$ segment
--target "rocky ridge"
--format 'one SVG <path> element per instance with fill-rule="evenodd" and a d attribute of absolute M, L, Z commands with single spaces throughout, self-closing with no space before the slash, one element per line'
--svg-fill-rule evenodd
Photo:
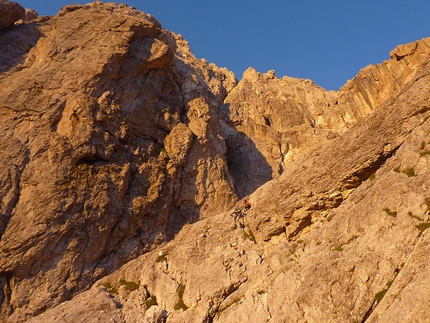
<path fill-rule="evenodd" d="M 173 241 L 130 262 L 119 270 L 103 279 L 77 298 L 45 313 L 29 322 L 73 322 L 77 317 L 111 319 L 117 322 L 215 322 L 260 321 L 329 322 L 426 322 L 430 313 L 427 306 L 429 298 L 427 273 L 430 218 L 429 190 L 430 98 L 428 93 L 430 64 L 428 59 L 416 76 L 392 102 L 387 102 L 340 137 L 305 155 L 289 166 L 284 174 L 263 186 L 251 195 L 252 207 L 238 223 L 226 212 L 184 227 Z M 335 153 L 346 159 L 331 158 Z"/>
<path fill-rule="evenodd" d="M 338 92 L 328 91 L 316 85 L 312 81 L 296 79 L 285 76 L 279 79 L 272 70 L 262 75 L 250 67 L 245 73 L 241 81 L 228 95 L 219 113 L 223 123 L 226 138 L 229 166 L 240 196 L 247 195 L 269 180 L 282 174 L 295 157 L 339 136 L 381 105 L 385 101 L 391 98 L 408 82 L 413 78 L 417 70 L 424 62 L 429 52 L 430 44 L 428 38 L 406 45 L 399 46 L 390 53 L 391 59 L 378 65 L 368 66 L 359 72 L 356 77 L 346 83 Z"/>
<path fill-rule="evenodd" d="M 219 130 L 217 108 L 225 95 L 221 79 L 230 82 L 234 77 L 232 73 L 203 62 L 190 65 L 188 50 L 178 51 L 174 35 L 164 30 L 155 18 L 124 5 L 94 3 L 85 6 L 75 5 L 64 7 L 56 17 L 44 17 L 11 28 L 2 34 L 1 47 L 8 57 L 0 75 L 1 119 L 3 168 L 1 172 L 2 184 L 0 195 L 2 199 L 1 233 L 2 315 L 16 321 L 72 296 L 142 252 L 172 237 L 184 224 L 231 207 L 236 200 L 233 184 L 225 161 L 226 149 Z M 19 291 L 38 288 L 38 298 L 34 300 L 33 293 Z M 200 75 L 199 67 L 211 75 Z"/>
<path fill-rule="evenodd" d="M 338 92 L 327 91 L 306 80 L 276 77 L 272 70 L 263 75 L 250 68 L 238 84 L 232 72 L 195 58 L 183 37 L 164 30 L 155 18 L 125 5 L 96 3 L 64 7 L 56 17 L 42 17 L 0 31 L 1 160 L 0 275 L 1 319 L 7 322 L 74 322 L 78 321 L 153 322 L 238 322 L 286 321 L 307 322 L 384 322 L 396 318 L 408 323 L 429 319 L 426 270 L 430 203 L 428 194 L 429 116 L 429 39 L 397 47 L 388 61 L 376 66 L 368 66 Z M 235 219 L 231 214 L 239 197 L 250 194 L 252 209 Z M 422 302 L 414 302 L 417 293 Z"/>

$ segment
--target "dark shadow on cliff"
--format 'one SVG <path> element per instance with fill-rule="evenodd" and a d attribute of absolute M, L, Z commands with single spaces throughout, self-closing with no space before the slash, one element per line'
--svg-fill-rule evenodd
<path fill-rule="evenodd" d="M 244 133 L 238 131 L 236 126 L 229 118 L 230 111 L 229 104 L 224 104 L 219 111 L 219 116 L 226 126 L 224 137 L 227 148 L 227 161 L 230 173 L 234 181 L 237 194 L 240 199 L 252 193 L 259 187 L 272 179 L 272 169 L 264 156 L 258 149 L 252 139 Z"/>
<path fill-rule="evenodd" d="M 44 34 L 39 31 L 37 23 L 31 23 L 29 24 L 23 24 L 10 27 L 1 31 L 0 32 L 0 73 L 7 72 L 18 65 L 24 62 L 25 56 L 36 44 L 39 39 Z"/>

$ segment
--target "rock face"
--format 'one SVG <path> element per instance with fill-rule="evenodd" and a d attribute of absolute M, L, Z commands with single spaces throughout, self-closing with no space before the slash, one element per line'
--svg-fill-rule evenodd
<path fill-rule="evenodd" d="M 118 322 L 265 322 L 425 322 L 430 318 L 427 270 L 430 235 L 429 175 L 430 149 L 430 60 L 426 60 L 413 79 L 391 101 L 387 101 L 365 119 L 339 137 L 304 155 L 291 164 L 281 176 L 258 189 L 251 197 L 252 207 L 236 224 L 228 211 L 184 227 L 174 240 L 154 251 L 141 256 L 101 280 L 76 298 L 44 313 L 29 322 L 74 322 L 79 319 L 110 318 Z"/>
<path fill-rule="evenodd" d="M 23 18 L 15 22 L 15 24 L 18 24 L 30 22 L 30 21 L 35 19 L 38 17 L 38 13 L 35 10 L 31 9 L 25 9 L 25 13 Z"/>
<path fill-rule="evenodd" d="M 237 199 L 225 159 L 226 149 L 216 111 L 226 94 L 224 82 L 235 80 L 232 73 L 199 61 L 192 56 L 184 41 L 178 38 L 179 50 L 174 35 L 164 30 L 155 18 L 123 5 L 109 4 L 91 4 L 86 6 L 76 5 L 66 7 L 55 17 L 43 17 L 31 23 L 17 26 L 0 35 L 4 65 L 0 76 L 1 152 L 2 168 L 0 172 L 1 184 L 0 258 L 2 318 L 9 317 L 10 322 L 20 321 L 72 296 L 142 252 L 172 237 L 185 224 L 230 208 Z"/>
<path fill-rule="evenodd" d="M 309 80 L 304 80 L 287 77 L 277 78 L 272 70 L 262 75 L 251 68 L 246 71 L 238 85 L 229 94 L 220 112 L 226 136 L 229 166 L 240 196 L 247 195 L 269 180 L 278 176 L 284 172 L 288 164 L 304 151 L 308 151 L 336 137 L 357 123 L 357 121 L 369 114 L 394 95 L 409 81 L 413 78 L 417 70 L 423 63 L 430 51 L 430 41 L 426 39 L 407 45 L 400 46 L 391 52 L 391 59 L 381 64 L 364 68 L 353 80 L 349 81 L 337 92 L 324 90 Z"/>
<path fill-rule="evenodd" d="M 26 11 L 22 6 L 15 2 L 10 2 L 6 0 L 0 0 L 0 30 L 2 30 L 14 25 L 15 22 L 19 20 L 24 18 L 26 14 Z"/>
<path fill-rule="evenodd" d="M 391 60 L 365 68 L 337 92 L 324 90 L 308 80 L 276 77 L 273 71 L 261 74 L 250 68 L 238 84 L 232 72 L 195 58 L 184 38 L 163 29 L 155 18 L 125 5 L 95 3 L 64 7 L 56 17 L 38 17 L 0 32 L 0 163 L 0 297 L 2 322 L 282 322 L 424 322 L 430 320 L 428 266 L 430 214 L 430 79 L 429 38 L 401 46 L 390 52 Z M 242 206 L 237 197 L 250 195 L 251 209 L 232 216 L 234 210 Z"/>

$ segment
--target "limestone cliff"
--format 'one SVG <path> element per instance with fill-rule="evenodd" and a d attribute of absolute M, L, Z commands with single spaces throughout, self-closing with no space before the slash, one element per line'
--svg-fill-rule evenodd
<path fill-rule="evenodd" d="M 430 319 L 429 303 L 428 254 L 430 218 L 430 135 L 430 39 L 426 39 L 397 47 L 383 64 L 367 67 L 337 92 L 324 90 L 310 81 L 276 76 L 273 71 L 261 74 L 250 68 L 239 83 L 230 71 L 194 57 L 185 39 L 164 29 L 155 18 L 125 5 L 95 3 L 66 6 L 55 17 L 24 18 L 0 32 L 0 256 L 0 320 L 6 322 L 265 322 L 424 322 Z M 250 195 L 252 209 L 233 217 L 243 195 Z"/>
<path fill-rule="evenodd" d="M 71 297 L 108 273 L 155 245 L 172 238 L 183 225 L 231 207 L 236 200 L 225 157 L 226 149 L 216 111 L 226 94 L 224 83 L 236 82 L 233 73 L 195 59 L 187 48 L 185 42 L 162 28 L 155 18 L 127 6 L 111 4 L 68 5 L 56 17 L 41 17 L 29 23 L 12 27 L 0 33 L 0 47 L 3 53 L 0 78 L 1 182 L 0 261 L 2 317 L 10 317 L 11 322 L 23 319 Z"/>
<path fill-rule="evenodd" d="M 250 198 L 253 205 L 237 222 L 227 211 L 184 227 L 174 240 L 151 252 L 139 257 L 98 282 L 88 291 L 28 322 L 74 322 L 79 318 L 86 320 L 97 318 L 103 321 L 128 322 L 413 322 L 425 322 L 430 318 L 429 301 L 428 255 L 430 242 L 429 164 L 430 160 L 430 62 L 428 58 L 416 75 L 399 93 L 339 137 L 304 155 L 289 166 L 281 176 L 258 189 Z"/>
<path fill-rule="evenodd" d="M 223 122 L 228 152 L 227 160 L 239 194 L 243 196 L 250 193 L 267 181 L 278 176 L 284 172 L 288 164 L 304 151 L 308 151 L 327 141 L 331 140 L 351 127 L 397 93 L 407 82 L 411 80 L 430 52 L 430 39 L 424 39 L 417 42 L 400 46 L 390 53 L 391 59 L 374 66 L 369 66 L 360 71 L 356 77 L 348 82 L 337 92 L 324 90 L 309 80 L 296 79 L 285 76 L 279 79 L 272 70 L 262 75 L 251 68 L 246 71 L 238 85 L 229 94 L 220 110 L 220 116 Z"/>

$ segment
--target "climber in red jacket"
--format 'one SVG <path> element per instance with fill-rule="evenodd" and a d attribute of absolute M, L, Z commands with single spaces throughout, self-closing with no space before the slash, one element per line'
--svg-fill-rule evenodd
<path fill-rule="evenodd" d="M 248 199 L 244 199 L 244 210 L 246 211 L 251 208 L 251 203 Z"/>

